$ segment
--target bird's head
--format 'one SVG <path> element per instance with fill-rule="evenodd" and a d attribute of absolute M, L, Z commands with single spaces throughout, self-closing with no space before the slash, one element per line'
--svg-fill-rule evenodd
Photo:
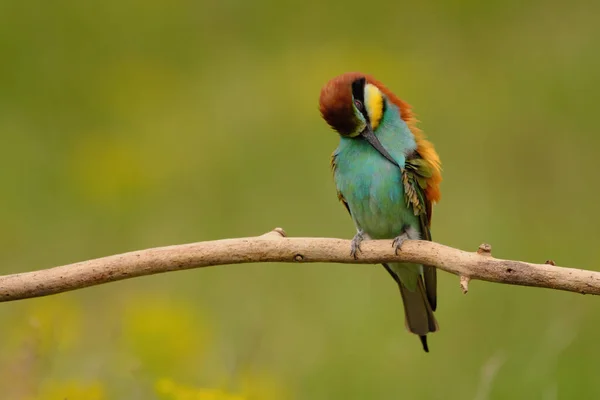
<path fill-rule="evenodd" d="M 320 96 L 320 111 L 324 120 L 343 137 L 365 140 L 393 164 L 398 165 L 394 159 L 381 144 L 375 133 L 383 117 L 386 106 L 386 98 L 377 85 L 371 83 L 372 79 L 362 73 L 345 73 L 332 79 L 322 88 Z"/>

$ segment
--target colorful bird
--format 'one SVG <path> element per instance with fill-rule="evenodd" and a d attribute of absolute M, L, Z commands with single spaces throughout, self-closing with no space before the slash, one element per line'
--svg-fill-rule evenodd
<path fill-rule="evenodd" d="M 331 161 L 338 197 L 347 209 L 358 231 L 352 240 L 351 253 L 356 259 L 362 241 L 366 239 L 393 239 L 392 245 L 397 253 L 406 239 L 432 240 L 430 230 L 433 203 L 440 199 L 441 166 L 440 159 L 433 146 L 416 126 L 416 120 L 410 106 L 396 96 L 380 82 L 368 75 L 360 73 L 345 73 L 330 80 L 322 89 L 320 95 L 320 110 L 323 118 L 340 136 L 339 146 L 333 153 Z M 388 263 L 383 265 L 397 283 L 403 300 L 407 329 L 420 337 L 424 350 L 428 353 L 427 334 L 438 330 L 438 325 L 433 313 L 437 304 L 437 287 L 436 269 L 431 266 L 406 263 Z"/>

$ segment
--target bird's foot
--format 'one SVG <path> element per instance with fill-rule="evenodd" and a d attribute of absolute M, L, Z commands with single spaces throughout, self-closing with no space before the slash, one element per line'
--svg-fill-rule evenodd
<path fill-rule="evenodd" d="M 357 259 L 357 253 L 361 251 L 360 246 L 360 245 L 364 238 L 363 235 L 363 231 L 358 231 L 356 235 L 353 238 L 351 242 L 351 256 L 355 259 Z"/>
<path fill-rule="evenodd" d="M 395 249 L 395 254 L 397 255 L 399 250 L 400 251 L 401 251 L 401 247 L 404 242 L 409 239 L 408 234 L 405 232 L 393 239 L 392 245 Z"/>

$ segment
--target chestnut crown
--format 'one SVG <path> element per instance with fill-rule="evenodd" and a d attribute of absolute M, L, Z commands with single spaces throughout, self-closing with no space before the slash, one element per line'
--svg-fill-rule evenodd
<path fill-rule="evenodd" d="M 320 96 L 320 112 L 325 121 L 342 136 L 353 137 L 358 136 L 368 125 L 372 130 L 376 129 L 382 118 L 386 103 L 385 97 L 377 86 L 369 82 L 372 80 L 364 74 L 355 72 L 340 75 L 332 79 L 322 88 Z"/>

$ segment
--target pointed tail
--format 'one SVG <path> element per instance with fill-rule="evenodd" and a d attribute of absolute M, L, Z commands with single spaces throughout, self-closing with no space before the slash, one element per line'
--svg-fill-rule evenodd
<path fill-rule="evenodd" d="M 419 276 L 418 281 L 417 290 L 413 291 L 408 290 L 402 283 L 398 283 L 404 306 L 406 328 L 413 333 L 419 335 L 423 346 L 424 351 L 428 352 L 427 339 L 426 334 L 432 332 L 436 332 L 439 328 L 430 304 L 427 298 L 425 289 L 422 278 Z"/>
<path fill-rule="evenodd" d="M 429 352 L 426 334 L 438 331 L 439 327 L 433 312 L 422 277 L 419 274 L 415 291 L 410 290 L 401 282 L 396 273 L 393 272 L 389 265 L 384 264 L 385 268 L 392 276 L 397 283 L 402 297 L 405 314 L 405 323 L 408 330 L 413 333 L 419 336 L 425 352 Z"/>

